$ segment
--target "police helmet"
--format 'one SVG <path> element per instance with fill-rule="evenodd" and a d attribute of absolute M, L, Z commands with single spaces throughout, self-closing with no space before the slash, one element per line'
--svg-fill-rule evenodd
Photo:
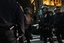
<path fill-rule="evenodd" d="M 55 6 L 54 11 L 59 10 L 60 10 L 60 7 L 56 7 Z"/>
<path fill-rule="evenodd" d="M 41 9 L 45 9 L 44 8 L 48 9 L 49 7 L 47 5 L 43 5 L 42 7 L 41 5 Z"/>

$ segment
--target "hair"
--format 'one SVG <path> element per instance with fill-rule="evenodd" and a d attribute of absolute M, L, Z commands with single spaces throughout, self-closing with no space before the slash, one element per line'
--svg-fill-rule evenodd
<path fill-rule="evenodd" d="M 25 12 L 32 8 L 28 7 L 26 7 L 24 10 L 25 15 L 27 13 Z"/>

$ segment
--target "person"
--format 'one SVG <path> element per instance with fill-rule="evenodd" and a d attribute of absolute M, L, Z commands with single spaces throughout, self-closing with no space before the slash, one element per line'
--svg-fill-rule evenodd
<path fill-rule="evenodd" d="M 60 37 L 62 30 L 61 32 L 62 28 L 62 15 L 60 7 L 55 7 L 54 10 L 54 14 L 55 12 L 54 17 L 54 22 L 55 34 L 57 37 L 58 42 L 61 43 L 62 43 L 61 37 Z"/>
<path fill-rule="evenodd" d="M 19 39 L 19 43 L 22 43 L 20 42 L 24 43 L 24 35 L 20 38 Z M 20 7 L 23 13 L 24 13 L 23 7 L 20 5 Z M 25 30 L 24 28 L 23 30 Z M 24 33 L 25 35 L 25 32 Z M 21 34 L 21 33 L 20 32 L 20 34 Z"/>
<path fill-rule="evenodd" d="M 42 8 L 42 12 L 43 12 L 40 18 L 40 39 L 42 40 L 43 37 L 44 39 L 44 43 L 47 43 L 47 38 L 49 38 L 50 43 L 53 43 L 51 39 L 52 33 L 51 34 L 52 27 L 51 29 L 52 25 L 52 17 L 53 13 L 50 11 L 48 11 L 48 6 L 47 5 L 43 5 Z"/>
<path fill-rule="evenodd" d="M 63 41 L 64 39 L 64 12 L 62 12 L 62 21 L 61 19 L 62 23 L 62 27 L 61 34 Z"/>
<path fill-rule="evenodd" d="M 25 31 L 24 34 L 20 33 L 18 30 L 18 28 L 16 31 L 18 35 L 16 36 L 19 37 L 19 43 L 22 43 L 20 42 L 24 43 L 24 37 Z M 23 13 L 24 13 L 24 11 L 22 6 L 19 1 L 20 0 L 16 0 L 20 7 Z M 19 34 L 22 34 L 20 37 Z M 23 30 L 25 30 L 24 28 Z M 21 36 L 22 36 L 22 37 L 21 38 Z"/>
<path fill-rule="evenodd" d="M 27 42 L 27 43 L 31 43 L 30 40 L 31 39 L 32 39 L 31 33 L 31 29 L 32 17 L 31 18 L 32 13 L 32 9 L 30 7 L 26 7 L 24 11 L 25 13 L 25 35 Z"/>
<path fill-rule="evenodd" d="M 17 43 L 17 40 L 14 34 L 14 30 L 16 25 L 19 26 L 17 28 L 19 29 L 22 34 L 21 35 L 25 32 L 21 29 L 24 29 L 24 14 L 23 14 L 19 5 L 16 1 L 17 0 L 0 0 L 0 43 Z"/>

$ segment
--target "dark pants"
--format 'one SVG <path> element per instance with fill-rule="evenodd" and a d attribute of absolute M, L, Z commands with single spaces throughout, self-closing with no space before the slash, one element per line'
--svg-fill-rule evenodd
<path fill-rule="evenodd" d="M 32 39 L 31 32 L 30 34 L 29 30 L 26 29 L 25 31 L 25 35 L 27 42 L 28 43 L 30 43 L 30 39 Z"/>
<path fill-rule="evenodd" d="M 19 43 L 24 43 L 24 40 L 22 36 L 19 40 Z"/>
<path fill-rule="evenodd" d="M 7 30 L 6 28 L 2 28 L 2 30 L 0 27 L 0 43 L 16 43 L 17 41 L 15 37 L 14 36 L 14 31 L 12 30 Z"/>
<path fill-rule="evenodd" d="M 56 33 L 57 39 L 59 43 L 62 43 L 61 37 L 60 36 L 62 32 L 62 27 L 61 29 L 60 27 L 56 29 Z"/>
<path fill-rule="evenodd" d="M 42 42 L 43 36 L 43 29 L 41 27 L 39 31 L 40 35 L 40 39 Z"/>
<path fill-rule="evenodd" d="M 63 40 L 64 38 L 64 26 L 61 30 L 61 34 Z"/>
<path fill-rule="evenodd" d="M 45 28 L 41 28 L 40 33 L 40 39 L 42 40 L 43 37 L 44 39 L 44 43 L 47 43 L 47 38 L 49 38 L 50 43 L 54 43 L 53 42 L 51 39 L 52 35 L 52 32 L 49 28 L 49 30 Z"/>

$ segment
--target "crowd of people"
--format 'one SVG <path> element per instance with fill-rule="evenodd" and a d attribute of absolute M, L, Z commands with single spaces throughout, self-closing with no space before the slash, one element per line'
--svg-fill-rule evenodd
<path fill-rule="evenodd" d="M 53 40 L 52 36 L 53 36 L 53 33 L 55 34 L 56 37 L 57 37 L 58 43 L 62 43 L 62 39 L 64 39 L 64 12 L 61 12 L 61 8 L 59 6 L 57 6 L 53 9 L 54 12 L 48 10 L 50 8 L 47 5 L 44 5 L 42 6 L 42 15 L 40 15 L 40 22 L 39 22 L 39 27 L 40 27 L 40 40 L 42 40 L 43 39 L 44 40 L 44 43 L 47 43 L 47 38 L 49 38 L 50 43 L 54 43 Z M 53 32 L 53 33 L 52 32 Z"/>
<path fill-rule="evenodd" d="M 19 0 L 1 0 L 0 3 L 0 43 L 24 43 L 24 35 L 26 37 L 27 41 L 27 43 L 30 43 L 30 39 L 32 39 L 30 31 L 28 29 L 30 28 L 32 19 L 31 15 L 32 13 L 32 9 L 30 7 L 26 7 L 23 11 L 23 9 L 19 2 L 17 1 Z M 19 40 L 19 41 L 18 42 L 18 40 Z"/>
<path fill-rule="evenodd" d="M 24 35 L 26 37 L 27 43 L 31 43 L 30 40 L 32 39 L 31 30 L 32 20 L 33 22 L 32 13 L 33 12 L 32 9 L 29 7 L 25 7 L 27 8 L 23 9 L 19 2 L 16 0 L 1 0 L 0 3 L 0 43 L 24 43 Z M 41 21 L 38 22 L 39 26 L 40 40 L 44 40 L 44 43 L 47 43 L 47 38 L 49 38 L 50 43 L 54 43 L 52 39 L 52 34 L 53 36 L 52 31 L 57 37 L 57 39 L 59 43 L 62 43 L 62 39 L 63 39 L 64 39 L 64 12 L 61 12 L 61 8 L 60 7 L 56 7 L 54 8 L 54 12 L 47 10 L 50 8 L 46 5 L 44 5 L 41 7 L 42 13 L 43 14 L 39 16 L 39 20 Z M 19 41 L 17 41 L 18 39 L 19 37 Z M 62 36 L 62 38 L 60 37 Z M 35 19 L 35 16 L 34 17 Z"/>

